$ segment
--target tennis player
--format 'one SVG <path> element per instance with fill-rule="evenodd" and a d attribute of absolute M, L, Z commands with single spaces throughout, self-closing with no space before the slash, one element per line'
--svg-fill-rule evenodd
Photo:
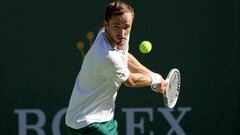
<path fill-rule="evenodd" d="M 105 12 L 104 27 L 99 32 L 91 48 L 90 48 L 83 61 L 81 69 L 77 77 L 66 114 L 66 124 L 69 135 L 117 135 L 117 123 L 114 117 L 115 102 L 118 90 L 122 83 L 128 87 L 142 87 L 156 85 L 157 87 L 153 88 L 154 91 L 161 93 L 166 90 L 167 84 L 160 74 L 154 73 L 141 64 L 132 54 L 128 53 L 130 32 L 132 27 L 132 23 L 134 18 L 134 13 L 133 9 L 129 4 L 119 1 L 115 1 L 108 5 Z"/>

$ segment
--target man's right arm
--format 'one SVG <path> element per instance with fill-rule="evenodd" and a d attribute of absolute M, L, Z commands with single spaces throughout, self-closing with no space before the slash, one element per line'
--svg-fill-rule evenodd
<path fill-rule="evenodd" d="M 128 87 L 141 87 L 150 86 L 153 82 L 154 80 L 152 75 L 155 74 L 156 77 L 156 74 L 151 71 L 140 63 L 134 56 L 129 53 L 128 56 L 128 68 L 130 72 L 128 79 L 124 82 L 124 85 Z M 163 79 L 161 75 L 157 74 L 159 83 L 160 83 L 157 90 L 160 92 L 164 91 L 166 86 L 165 80 Z"/>
<path fill-rule="evenodd" d="M 149 74 L 153 73 L 153 72 L 140 63 L 132 54 L 128 53 L 128 70 L 129 68 L 130 72 L 135 73 L 141 73 L 149 75 Z"/>
<path fill-rule="evenodd" d="M 130 72 L 129 75 L 129 76 L 125 82 L 123 82 L 125 86 L 130 87 L 142 87 L 149 86 L 151 84 L 152 80 L 150 76 L 146 74 L 140 73 L 134 73 Z"/>

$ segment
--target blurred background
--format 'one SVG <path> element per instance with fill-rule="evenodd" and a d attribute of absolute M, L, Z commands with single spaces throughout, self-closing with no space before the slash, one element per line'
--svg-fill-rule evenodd
<path fill-rule="evenodd" d="M 239 75 L 239 43 L 240 35 L 239 31 L 240 5 L 239 0 L 180 0 L 161 1 L 151 0 L 146 1 L 126 0 L 135 10 L 135 18 L 131 34 L 130 51 L 140 62 L 150 69 L 161 74 L 166 77 L 171 68 L 177 68 L 181 71 L 182 77 L 181 93 L 177 104 L 174 110 L 167 110 L 164 106 L 162 96 L 151 91 L 149 87 L 143 88 L 129 88 L 122 86 L 119 91 L 115 116 L 119 124 L 119 135 L 126 135 L 210 135 L 214 134 L 223 135 L 239 135 L 239 100 L 240 94 Z M 82 1 L 78 0 L 43 0 L 39 1 L 29 0 L 21 1 L 11 0 L 0 2 L 0 63 L 0 96 L 1 108 L 0 135 L 66 135 L 64 124 L 64 116 L 76 77 L 81 67 L 82 61 L 103 22 L 105 9 L 110 0 L 103 1 L 95 0 Z M 150 40 L 153 45 L 153 50 L 148 54 L 140 54 L 139 49 L 139 43 L 144 40 Z"/>

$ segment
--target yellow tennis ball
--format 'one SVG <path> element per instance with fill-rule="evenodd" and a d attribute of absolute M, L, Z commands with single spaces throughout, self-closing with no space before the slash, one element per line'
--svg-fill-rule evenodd
<path fill-rule="evenodd" d="M 145 54 L 150 52 L 152 48 L 152 45 L 150 41 L 142 41 L 139 46 L 139 49 L 141 53 Z"/>

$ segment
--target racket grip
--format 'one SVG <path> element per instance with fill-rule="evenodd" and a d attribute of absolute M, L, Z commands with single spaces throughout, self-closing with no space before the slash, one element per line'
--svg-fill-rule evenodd
<path fill-rule="evenodd" d="M 159 84 L 153 84 L 152 86 L 151 84 L 151 88 L 154 92 L 158 93 L 157 86 Z"/>

